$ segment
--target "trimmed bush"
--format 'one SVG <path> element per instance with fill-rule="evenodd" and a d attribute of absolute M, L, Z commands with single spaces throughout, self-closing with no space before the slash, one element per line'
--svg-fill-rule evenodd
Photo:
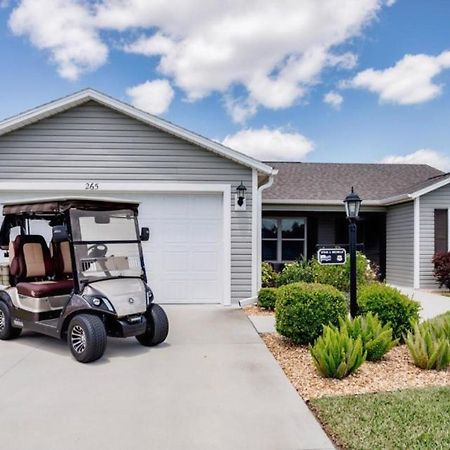
<path fill-rule="evenodd" d="M 266 262 L 262 262 L 261 267 L 261 280 L 262 286 L 263 288 L 268 287 L 275 287 L 277 286 L 277 282 L 278 274 L 274 269 L 271 264 Z"/>
<path fill-rule="evenodd" d="M 434 256 L 432 261 L 434 265 L 434 272 L 433 272 L 435 279 L 439 282 L 440 287 L 444 286 L 448 289 L 450 289 L 450 252 L 441 252 L 434 255 Z"/>
<path fill-rule="evenodd" d="M 321 335 L 324 325 L 332 324 L 337 325 L 340 317 L 347 315 L 347 302 L 345 296 L 334 287 L 319 284 L 295 283 L 278 288 L 277 298 L 275 310 L 276 324 L 276 330 L 282 335 L 290 339 L 295 343 L 300 344 L 305 344 L 312 343 L 317 337 Z"/>
<path fill-rule="evenodd" d="M 345 319 L 340 319 L 339 329 L 348 331 L 349 336 L 354 339 L 361 338 L 364 350 L 367 352 L 367 360 L 371 361 L 375 361 L 379 360 L 397 344 L 399 340 L 394 340 L 391 326 L 388 324 L 383 325 L 377 316 L 370 312 L 366 315 L 362 316 L 358 316 L 352 320 L 348 317 Z"/>
<path fill-rule="evenodd" d="M 423 369 L 445 370 L 450 364 L 450 342 L 448 338 L 440 333 L 436 333 L 434 328 L 428 322 L 421 325 L 415 324 L 413 332 L 408 332 L 405 340 L 411 356 L 415 365 Z"/>
<path fill-rule="evenodd" d="M 311 264 L 305 261 L 299 261 L 295 262 L 286 264 L 281 272 L 278 277 L 278 286 L 286 285 L 292 283 L 303 282 L 310 283 L 314 281 L 314 276 Z"/>
<path fill-rule="evenodd" d="M 419 319 L 419 313 L 420 307 L 419 303 L 402 294 L 399 290 L 381 283 L 374 283 L 360 287 L 358 293 L 358 299 L 359 313 L 364 314 L 370 312 L 378 315 L 378 317 L 383 324 L 389 324 L 392 328 L 394 338 L 401 338 L 409 331 Z"/>
<path fill-rule="evenodd" d="M 314 364 L 318 370 L 324 377 L 341 379 L 355 372 L 366 359 L 366 353 L 363 349 L 361 337 L 354 338 L 350 337 L 346 328 L 341 329 L 325 326 L 323 331 L 323 335 L 318 338 L 315 343 L 310 349 Z"/>
<path fill-rule="evenodd" d="M 322 265 L 315 259 L 312 260 L 311 267 L 314 277 L 314 282 L 331 285 L 341 291 L 345 292 L 349 292 L 350 268 L 350 259 L 348 256 L 344 265 Z M 357 252 L 357 282 L 358 286 L 364 285 L 377 279 L 376 275 L 370 267 L 370 263 L 364 254 Z"/>
<path fill-rule="evenodd" d="M 258 296 L 258 303 L 257 301 L 258 306 L 264 309 L 270 310 L 274 310 L 275 308 L 275 304 L 277 296 L 277 288 L 263 288 L 259 291 Z"/>

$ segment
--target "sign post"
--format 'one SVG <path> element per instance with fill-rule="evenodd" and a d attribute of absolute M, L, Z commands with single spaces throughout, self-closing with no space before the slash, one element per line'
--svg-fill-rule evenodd
<path fill-rule="evenodd" d="M 325 265 L 340 265 L 345 264 L 346 260 L 346 250 L 341 248 L 323 248 L 318 250 L 317 255 L 317 259 L 320 264 Z"/>

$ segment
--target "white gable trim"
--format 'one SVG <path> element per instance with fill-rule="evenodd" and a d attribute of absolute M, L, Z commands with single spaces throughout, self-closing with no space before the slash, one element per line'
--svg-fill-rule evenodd
<path fill-rule="evenodd" d="M 92 89 L 86 89 L 68 96 L 43 105 L 20 114 L 0 122 L 0 135 L 25 126 L 92 100 L 151 126 L 155 127 L 161 130 L 213 152 L 221 156 L 234 161 L 264 174 L 270 175 L 274 172 L 271 167 L 255 159 L 220 144 L 148 113 Z"/>
<path fill-rule="evenodd" d="M 411 194 L 410 193 L 411 198 L 415 199 L 416 198 L 424 195 L 428 193 L 450 184 L 450 176 L 447 177 L 433 184 L 422 189 Z"/>

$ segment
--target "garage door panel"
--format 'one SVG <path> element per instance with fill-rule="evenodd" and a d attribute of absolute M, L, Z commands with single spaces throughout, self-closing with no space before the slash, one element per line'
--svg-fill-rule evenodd
<path fill-rule="evenodd" d="M 150 241 L 145 244 L 144 253 L 149 271 L 149 281 L 155 294 L 156 301 L 163 303 L 221 303 L 223 296 L 223 238 L 222 197 L 218 194 L 154 194 L 146 195 L 139 212 L 144 212 L 145 216 L 141 215 L 140 222 L 150 227 Z"/>

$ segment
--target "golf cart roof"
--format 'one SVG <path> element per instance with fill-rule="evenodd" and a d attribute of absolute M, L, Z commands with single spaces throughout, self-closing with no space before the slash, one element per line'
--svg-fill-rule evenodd
<path fill-rule="evenodd" d="M 130 209 L 137 211 L 140 202 L 131 200 L 82 196 L 76 196 L 72 197 L 57 197 L 5 202 L 3 204 L 3 215 L 24 215 L 57 214 L 62 213 L 72 208 L 87 210 L 109 210 Z"/>

